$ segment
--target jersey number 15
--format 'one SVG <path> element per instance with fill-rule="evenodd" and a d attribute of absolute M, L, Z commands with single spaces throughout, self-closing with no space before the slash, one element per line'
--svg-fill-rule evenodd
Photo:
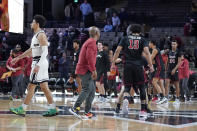
<path fill-rule="evenodd" d="M 134 50 L 139 49 L 139 40 L 130 40 L 130 44 L 128 48 L 131 49 L 136 49 Z"/>

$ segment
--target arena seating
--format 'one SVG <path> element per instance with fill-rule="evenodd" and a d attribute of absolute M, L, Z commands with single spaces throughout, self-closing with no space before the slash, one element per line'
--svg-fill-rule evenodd
<path fill-rule="evenodd" d="M 162 2 L 162 0 L 129 0 L 128 8 L 128 12 L 134 12 L 137 14 L 152 12 L 155 16 L 157 16 L 156 22 L 150 24 L 158 26 L 172 26 L 176 27 L 177 26 L 179 27 L 184 25 L 187 15 L 190 13 L 191 9 L 191 1 L 193 0 L 172 0 L 165 3 L 166 2 Z"/>

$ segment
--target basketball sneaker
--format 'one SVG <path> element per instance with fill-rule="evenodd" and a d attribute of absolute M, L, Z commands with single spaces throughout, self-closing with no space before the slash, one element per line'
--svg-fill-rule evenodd
<path fill-rule="evenodd" d="M 120 108 L 118 107 L 116 107 L 114 114 L 119 114 L 120 112 Z"/>
<path fill-rule="evenodd" d="M 74 108 L 73 107 L 69 109 L 69 112 L 76 117 L 81 119 L 81 116 L 79 115 L 80 107 Z"/>
<path fill-rule="evenodd" d="M 147 106 L 146 111 L 148 115 L 149 116 L 154 116 L 152 111 L 151 111 Z"/>
<path fill-rule="evenodd" d="M 45 117 L 50 117 L 58 115 L 58 111 L 56 107 L 55 109 L 50 109 L 42 115 Z"/>
<path fill-rule="evenodd" d="M 148 114 L 146 110 L 141 110 L 139 113 L 139 117 L 148 117 Z"/>
<path fill-rule="evenodd" d="M 26 115 L 26 111 L 24 110 L 22 106 L 20 106 L 16 108 L 10 108 L 9 110 L 15 114 L 18 115 L 25 116 Z"/>
<path fill-rule="evenodd" d="M 156 102 L 158 99 L 158 97 L 154 97 L 152 100 L 152 102 Z"/>
<path fill-rule="evenodd" d="M 85 117 L 90 119 L 91 118 L 96 116 L 94 113 L 90 112 L 89 113 L 85 113 Z"/>
<path fill-rule="evenodd" d="M 165 97 L 164 97 L 162 98 L 161 98 L 159 102 L 156 103 L 157 105 L 162 104 L 167 102 L 169 100 Z"/>
<path fill-rule="evenodd" d="M 179 99 L 176 99 L 174 103 L 173 101 L 173 105 L 180 105 L 180 103 Z"/>

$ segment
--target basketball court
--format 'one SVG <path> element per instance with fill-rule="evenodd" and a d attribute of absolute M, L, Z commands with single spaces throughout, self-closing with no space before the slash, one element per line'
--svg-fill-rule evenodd
<path fill-rule="evenodd" d="M 22 100 L 15 100 L 11 101 L 5 96 L 0 96 L 0 127 L 2 131 L 39 131 L 68 131 L 94 131 L 100 130 L 105 131 L 117 131 L 121 130 L 126 131 L 136 130 L 141 131 L 149 131 L 147 130 L 156 131 L 158 130 L 163 131 L 169 130 L 168 131 L 184 130 L 187 131 L 195 131 L 197 127 L 197 100 L 193 99 L 188 103 L 182 103 L 179 105 L 173 105 L 172 101 L 167 104 L 159 105 L 151 104 L 151 108 L 154 112 L 154 116 L 146 119 L 141 119 L 138 115 L 140 107 L 140 103 L 136 98 L 134 102 L 138 104 L 130 104 L 130 110 L 129 114 L 125 116 L 121 114 L 119 115 L 114 115 L 114 106 L 115 98 L 110 99 L 109 102 L 103 103 L 97 102 L 97 97 L 95 97 L 93 111 L 97 115 L 94 118 L 81 120 L 71 115 L 68 110 L 74 103 L 76 99 L 70 96 L 63 96 L 60 94 L 53 93 L 54 99 L 59 110 L 59 115 L 52 117 L 47 118 L 42 116 L 42 114 L 47 108 L 46 99 L 43 94 L 37 93 L 32 101 L 31 105 L 28 108 L 27 113 L 25 117 L 13 115 L 8 109 L 12 106 L 16 107 L 22 104 Z M 83 113 L 84 106 L 82 106 L 81 113 Z"/>

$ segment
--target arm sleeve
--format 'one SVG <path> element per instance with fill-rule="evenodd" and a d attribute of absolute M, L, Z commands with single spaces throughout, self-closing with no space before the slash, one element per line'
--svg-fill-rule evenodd
<path fill-rule="evenodd" d="M 125 43 L 125 38 L 123 37 L 120 41 L 118 46 L 122 46 L 124 49 Z"/>
<path fill-rule="evenodd" d="M 88 46 L 86 52 L 86 59 L 88 63 L 88 67 L 89 71 L 93 72 L 94 71 L 96 70 L 95 64 L 96 58 L 95 52 L 96 50 L 92 47 L 94 46 Z"/>
<path fill-rule="evenodd" d="M 41 46 L 42 50 L 42 54 L 40 59 L 38 63 L 36 64 L 39 66 L 41 66 L 45 60 L 48 54 L 48 46 Z"/>

